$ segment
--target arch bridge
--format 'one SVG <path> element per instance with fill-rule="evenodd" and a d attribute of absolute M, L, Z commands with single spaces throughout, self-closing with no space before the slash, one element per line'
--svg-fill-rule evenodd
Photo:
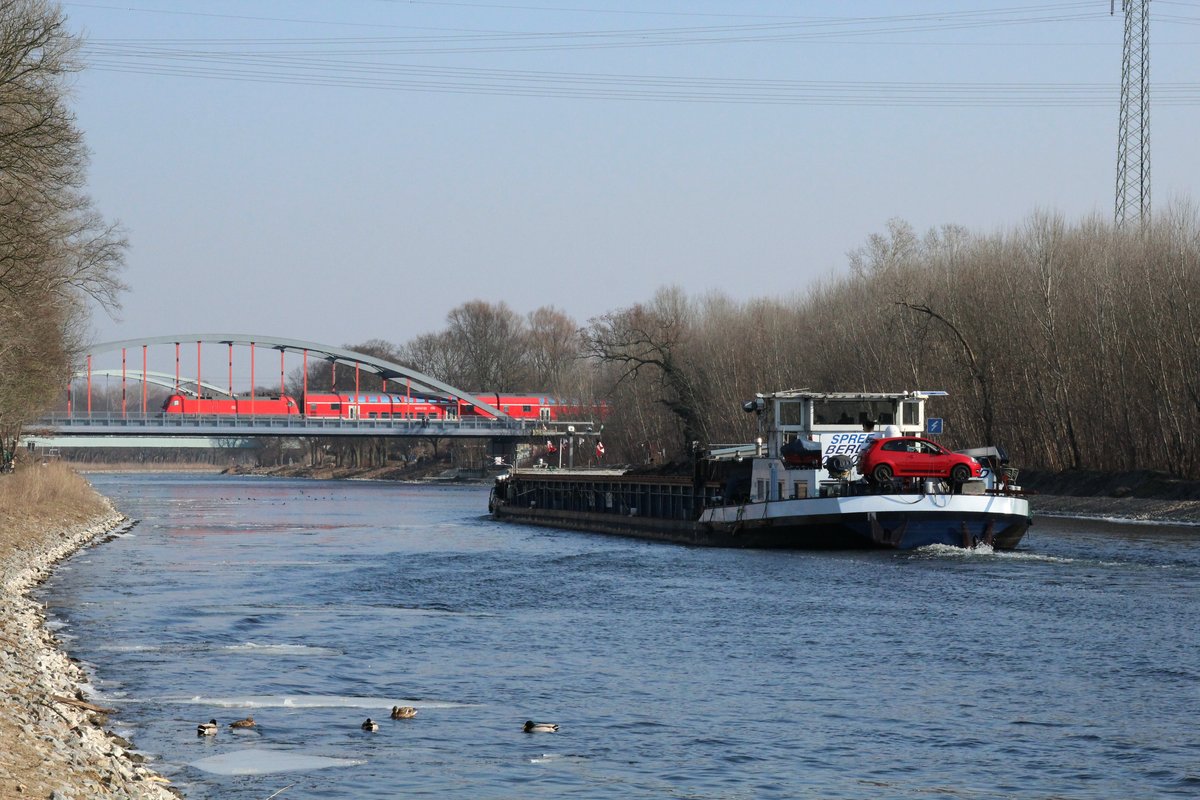
<path fill-rule="evenodd" d="M 212 333 L 167 335 L 94 344 L 83 357 L 68 386 L 65 408 L 26 427 L 29 432 L 47 436 L 171 436 L 232 438 L 250 436 L 353 436 L 529 438 L 565 431 L 568 425 L 590 424 L 589 420 L 516 419 L 483 399 L 404 365 L 363 353 L 314 342 L 266 335 Z M 310 362 L 329 364 L 332 385 L 337 386 L 337 366 L 352 369 L 355 398 L 368 394 L 440 399 L 450 411 L 441 418 L 319 416 L 303 413 L 308 406 Z M 196 398 L 237 398 L 251 410 L 247 413 L 168 413 L 148 406 L 150 385 L 168 388 L 173 394 Z M 284 415 L 254 413 L 254 402 L 288 396 L 287 378 L 288 360 L 300 368 L 297 412 Z M 278 353 L 279 394 L 264 391 L 259 383 L 263 353 Z M 120 378 L 119 403 L 110 383 Z M 95 395 L 101 378 L 106 388 L 101 398 Z M 119 366 L 99 366 L 119 357 Z M 350 389 L 319 390 L 347 394 Z M 462 414 L 468 407 L 484 413 Z M 224 387 L 214 381 L 226 379 Z M 235 362 L 235 348 L 241 357 Z M 235 363 L 239 366 L 235 384 Z"/>

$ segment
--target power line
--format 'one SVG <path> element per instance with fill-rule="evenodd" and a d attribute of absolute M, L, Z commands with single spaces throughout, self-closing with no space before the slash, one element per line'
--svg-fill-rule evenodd
<path fill-rule="evenodd" d="M 91 68 L 103 71 L 297 85 L 464 94 L 630 100 L 789 105 L 921 107 L 951 106 L 992 107 L 1110 107 L 1116 98 L 1115 88 L 1106 83 L 979 83 L 773 80 L 557 72 L 432 66 L 412 64 L 382 64 L 290 55 L 238 55 L 206 53 L 181 54 L 146 51 L 136 59 L 127 54 L 115 59 L 98 53 L 89 59 Z M 1165 84 L 1161 90 L 1164 105 L 1200 105 L 1200 83 Z"/>
<path fill-rule="evenodd" d="M 96 71 L 245 82 L 400 91 L 562 98 L 793 105 L 917 107 L 1101 107 L 1114 101 L 1116 92 L 1109 84 L 1063 83 L 937 83 L 862 81 L 793 81 L 457 68 L 394 62 L 396 57 L 619 48 L 641 48 L 809 41 L 820 43 L 858 39 L 861 43 L 880 35 L 1075 21 L 1102 17 L 1092 0 L 980 10 L 868 17 L 810 17 L 741 24 L 601 30 L 469 32 L 444 30 L 369 37 L 104 39 L 87 42 L 84 53 L 88 67 Z M 1162 84 L 1156 103 L 1192 107 L 1200 102 L 1200 83 Z M 538 6 L 521 6 L 521 10 L 565 11 Z M 510 8 L 486 3 L 465 3 L 474 6 Z"/>

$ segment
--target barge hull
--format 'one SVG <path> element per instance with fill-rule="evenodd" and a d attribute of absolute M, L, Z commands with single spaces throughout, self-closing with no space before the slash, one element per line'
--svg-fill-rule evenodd
<path fill-rule="evenodd" d="M 734 522 L 696 522 L 565 510 L 498 506 L 493 510 L 497 518 L 535 525 L 701 546 L 767 549 L 909 549 L 936 544 L 968 547 L 986 543 L 1000 550 L 1015 549 L 1029 526 L 1029 517 L 1018 514 L 970 513 L 909 512 L 902 514 L 842 513 L 796 518 L 745 520 Z"/>

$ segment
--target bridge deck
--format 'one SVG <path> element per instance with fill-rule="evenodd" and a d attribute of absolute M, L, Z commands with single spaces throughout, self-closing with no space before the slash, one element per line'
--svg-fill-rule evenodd
<path fill-rule="evenodd" d="M 342 436 L 527 438 L 537 436 L 553 436 L 566 431 L 567 423 L 548 423 L 538 420 L 502 420 L 486 419 L 440 420 L 311 418 L 300 416 L 277 416 L 189 415 L 132 412 L 46 417 L 25 427 L 30 433 L 49 434 L 57 437 L 81 435 L 161 436 L 165 435 L 202 436 Z M 574 422 L 576 426 L 587 426 L 587 422 Z"/>

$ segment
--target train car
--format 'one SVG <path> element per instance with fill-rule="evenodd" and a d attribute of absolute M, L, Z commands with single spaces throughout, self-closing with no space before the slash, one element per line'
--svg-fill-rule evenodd
<path fill-rule="evenodd" d="M 498 409 L 514 419 L 539 419 L 548 421 L 554 418 L 550 399 L 542 396 L 530 395 L 517 395 L 494 393 L 480 393 L 475 396 Z M 464 413 L 490 418 L 492 415 L 473 406 L 464 408 Z"/>
<path fill-rule="evenodd" d="M 476 397 L 504 412 L 514 419 L 523 420 L 539 420 L 547 422 L 570 421 L 604 421 L 607 417 L 607 404 L 602 401 L 583 402 L 578 400 L 558 398 L 544 395 L 524 394 L 480 393 Z M 468 413 L 486 417 L 491 417 L 485 412 L 471 407 L 464 410 L 464 415 Z"/>
<path fill-rule="evenodd" d="M 300 413 L 297 403 L 289 396 L 227 397 L 202 397 L 198 398 L 179 394 L 172 394 L 164 401 L 163 412 L 169 414 L 232 415 L 296 415 Z"/>
<path fill-rule="evenodd" d="M 454 403 L 436 398 L 426 398 L 386 393 L 356 393 L 344 394 L 314 393 L 306 396 L 303 413 L 315 418 L 372 419 L 440 420 L 457 417 Z"/>

